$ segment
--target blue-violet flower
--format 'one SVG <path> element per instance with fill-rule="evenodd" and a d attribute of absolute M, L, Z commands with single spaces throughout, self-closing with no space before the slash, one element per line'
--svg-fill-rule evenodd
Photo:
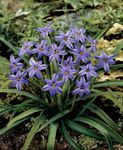
<path fill-rule="evenodd" d="M 27 73 L 28 72 L 23 71 L 25 72 L 18 71 L 15 75 L 10 75 L 9 79 L 13 81 L 10 85 L 12 87 L 17 86 L 15 87 L 19 90 L 21 90 L 22 85 L 24 84 L 28 85 L 28 80 L 25 79 L 25 77 Z"/>
<path fill-rule="evenodd" d="M 51 49 L 49 53 L 50 57 L 49 56 L 49 61 L 53 61 L 55 58 L 59 63 L 61 61 L 60 56 L 63 56 L 67 54 L 66 52 L 62 50 L 63 48 L 63 46 L 58 46 L 54 43 L 51 45 Z"/>
<path fill-rule="evenodd" d="M 61 94 L 62 92 L 61 86 L 63 85 L 63 81 L 58 81 L 58 75 L 56 74 L 54 74 L 51 80 L 47 79 L 45 79 L 46 84 L 47 83 L 42 89 L 44 91 L 49 91 L 51 96 L 54 96 L 56 93 Z"/>
<path fill-rule="evenodd" d="M 18 58 L 15 58 L 12 54 L 10 57 L 10 69 L 12 74 L 16 73 L 18 70 L 24 66 L 25 65 L 19 62 L 20 60 L 19 56 Z"/>
<path fill-rule="evenodd" d="M 79 82 L 77 79 L 76 84 L 78 88 L 74 90 L 73 89 L 73 94 L 76 94 L 74 95 L 79 94 L 80 97 L 83 97 L 85 93 L 86 94 L 89 94 L 90 92 L 89 88 L 90 84 L 90 82 L 86 82 L 84 77 L 82 77 Z"/>
<path fill-rule="evenodd" d="M 30 59 L 29 64 L 30 64 L 30 68 L 28 69 L 29 75 L 29 77 L 33 77 L 35 74 L 39 80 L 42 76 L 41 71 L 42 70 L 43 70 L 47 68 L 47 65 L 46 64 L 42 64 L 42 61 L 40 61 L 36 62 L 34 59 Z"/>
<path fill-rule="evenodd" d="M 99 64 L 98 62 L 97 67 L 100 67 L 98 68 L 103 67 L 104 67 L 104 69 L 107 73 L 109 70 L 109 66 L 110 64 L 114 64 L 115 63 L 114 59 L 116 55 L 114 54 L 108 55 L 104 52 L 102 52 L 100 56 L 95 56 L 95 58 L 99 60 Z"/>

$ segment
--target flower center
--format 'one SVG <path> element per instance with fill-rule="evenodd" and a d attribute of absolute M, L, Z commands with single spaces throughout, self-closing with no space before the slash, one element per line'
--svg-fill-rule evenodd
<path fill-rule="evenodd" d="M 87 67 L 86 72 L 90 72 L 90 69 L 88 68 Z"/>
<path fill-rule="evenodd" d="M 80 32 L 77 32 L 77 35 L 80 36 Z"/>
<path fill-rule="evenodd" d="M 41 47 L 40 48 L 39 50 L 42 51 L 45 49 Z"/>
<path fill-rule="evenodd" d="M 59 52 L 59 50 L 55 50 L 54 53 L 54 54 L 58 54 Z"/>
<path fill-rule="evenodd" d="M 34 70 L 38 70 L 38 66 L 34 66 Z"/>
<path fill-rule="evenodd" d="M 67 36 L 64 36 L 64 40 L 67 41 Z"/>
<path fill-rule="evenodd" d="M 65 71 L 65 75 L 68 75 L 70 73 L 67 71 Z"/>
<path fill-rule="evenodd" d="M 16 64 L 13 64 L 13 67 L 16 67 Z"/>
<path fill-rule="evenodd" d="M 84 52 L 80 52 L 81 57 L 83 54 L 84 56 Z"/>
<path fill-rule="evenodd" d="M 19 81 L 20 81 L 20 77 L 16 77 L 16 80 Z"/>
<path fill-rule="evenodd" d="M 56 86 L 56 85 L 53 81 L 52 86 L 54 89 Z"/>
<path fill-rule="evenodd" d="M 81 84 L 80 89 L 84 90 L 85 88 L 83 84 L 82 86 Z"/>
<path fill-rule="evenodd" d="M 105 63 L 106 63 L 108 59 L 106 58 L 103 59 Z"/>
<path fill-rule="evenodd" d="M 22 50 L 26 50 L 28 48 L 27 44 L 26 46 L 24 46 L 23 45 Z"/>

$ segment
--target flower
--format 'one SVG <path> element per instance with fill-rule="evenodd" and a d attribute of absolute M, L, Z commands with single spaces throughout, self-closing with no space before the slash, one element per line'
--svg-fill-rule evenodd
<path fill-rule="evenodd" d="M 46 40 L 42 40 L 41 43 L 36 45 L 36 49 L 34 49 L 34 53 L 37 53 L 38 55 L 38 59 L 39 59 L 43 56 L 41 55 L 45 55 L 48 56 L 48 52 L 49 46 L 46 46 L 47 41 Z"/>
<path fill-rule="evenodd" d="M 29 63 L 31 67 L 28 69 L 29 75 L 29 77 L 33 77 L 35 74 L 39 80 L 42 76 L 40 71 L 46 69 L 47 67 L 47 65 L 46 64 L 42 64 L 42 61 L 40 61 L 36 62 L 34 59 L 30 59 Z"/>
<path fill-rule="evenodd" d="M 63 46 L 57 46 L 54 42 L 51 46 L 51 51 L 49 52 L 50 58 L 49 56 L 49 61 L 53 61 L 55 58 L 59 63 L 61 61 L 60 56 L 63 56 L 67 54 L 66 52 L 62 50 L 63 48 Z"/>
<path fill-rule="evenodd" d="M 86 36 L 83 34 L 87 31 L 86 30 L 82 28 L 82 29 L 81 29 L 76 28 L 72 29 L 72 32 L 75 38 L 75 42 L 78 43 L 80 41 L 83 43 L 85 43 L 86 39 Z"/>
<path fill-rule="evenodd" d="M 74 79 L 74 75 L 77 71 L 76 70 L 71 68 L 72 67 L 67 67 L 61 66 L 60 69 L 60 74 L 59 72 L 60 77 L 62 77 L 64 82 L 66 82 L 68 79 L 72 79 L 70 80 Z"/>
<path fill-rule="evenodd" d="M 79 67 L 83 70 L 80 71 L 78 75 L 81 76 L 87 75 L 86 76 L 88 80 L 93 76 L 93 77 L 97 77 L 98 76 L 96 72 L 95 71 L 95 66 L 94 68 L 90 62 L 89 64 L 88 64 L 85 66 Z"/>
<path fill-rule="evenodd" d="M 90 84 L 90 82 L 85 82 L 85 78 L 83 77 L 82 77 L 79 82 L 77 79 L 76 84 L 78 88 L 74 90 L 73 89 L 73 94 L 76 94 L 74 95 L 79 94 L 80 97 L 84 96 L 84 94 L 89 94 L 90 92 L 89 88 Z"/>
<path fill-rule="evenodd" d="M 66 59 L 68 60 L 64 60 L 63 65 L 64 67 L 68 67 L 73 68 L 75 65 L 76 64 L 73 60 L 72 56 L 70 56 Z"/>
<path fill-rule="evenodd" d="M 114 59 L 116 55 L 114 54 L 108 55 L 104 52 L 102 52 L 100 56 L 95 56 L 95 58 L 99 60 L 99 63 L 97 65 L 98 68 L 103 67 L 104 67 L 104 69 L 107 73 L 109 70 L 109 66 L 110 64 L 114 64 L 115 63 Z"/>
<path fill-rule="evenodd" d="M 9 85 L 12 87 L 17 86 L 15 87 L 19 90 L 21 90 L 22 85 L 24 84 L 28 85 L 28 80 L 25 79 L 25 77 L 27 73 L 28 72 L 23 71 L 25 72 L 18 71 L 15 75 L 10 75 L 9 79 L 14 81 Z"/>
<path fill-rule="evenodd" d="M 44 39 L 47 35 L 48 37 L 49 32 L 53 32 L 53 29 L 51 29 L 51 24 L 48 24 L 48 25 L 42 28 L 37 28 L 36 30 L 41 33 L 41 34 Z"/>
<path fill-rule="evenodd" d="M 51 96 L 54 96 L 56 93 L 61 94 L 62 92 L 61 85 L 62 87 L 63 81 L 58 81 L 58 75 L 56 74 L 54 74 L 51 80 L 47 79 L 45 79 L 46 84 L 47 83 L 42 89 L 44 91 L 49 91 Z"/>
<path fill-rule="evenodd" d="M 31 48 L 34 44 L 34 42 L 28 41 L 30 42 L 25 42 L 23 45 L 21 49 L 19 49 L 19 56 L 22 57 L 25 53 L 29 55 L 30 55 L 34 52 L 31 50 L 30 51 Z"/>
<path fill-rule="evenodd" d="M 88 59 L 88 58 L 92 57 L 90 55 L 86 50 L 86 49 L 85 45 L 82 45 L 81 48 L 77 47 L 75 47 L 77 48 L 70 51 L 77 56 L 77 62 L 80 62 L 81 59 L 84 63 L 87 63 Z"/>
<path fill-rule="evenodd" d="M 91 37 L 88 37 L 88 39 L 91 45 L 89 49 L 89 52 L 93 52 L 96 53 L 96 47 L 97 41 L 92 39 Z"/>
<path fill-rule="evenodd" d="M 16 73 L 18 70 L 24 66 L 23 64 L 19 62 L 20 60 L 20 58 L 19 57 L 15 59 L 15 58 L 12 54 L 10 57 L 10 67 L 12 74 Z"/>
<path fill-rule="evenodd" d="M 73 48 L 72 42 L 73 43 L 74 43 L 73 39 L 71 37 L 71 31 L 68 31 L 66 34 L 62 32 L 60 32 L 60 35 L 55 37 L 56 40 L 60 42 L 60 45 L 65 46 L 66 46 L 71 49 L 72 48 Z"/>

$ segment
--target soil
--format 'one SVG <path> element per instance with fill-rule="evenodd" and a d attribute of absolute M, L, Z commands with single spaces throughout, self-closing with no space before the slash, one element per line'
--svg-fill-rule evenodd
<path fill-rule="evenodd" d="M 0 150 L 21 150 L 23 146 L 24 142 L 29 131 L 29 124 L 23 124 L 23 125 L 16 127 L 13 129 L 0 136 Z M 46 143 L 48 132 L 46 128 L 45 130 L 41 132 L 36 134 L 33 139 L 28 150 L 46 150 L 46 145 L 47 147 Z M 56 148 L 54 149 L 59 150 L 72 150 L 65 141 L 64 139 L 60 137 L 59 142 L 57 140 L 56 144 Z M 5 123 L 5 119 L 3 122 Z"/>

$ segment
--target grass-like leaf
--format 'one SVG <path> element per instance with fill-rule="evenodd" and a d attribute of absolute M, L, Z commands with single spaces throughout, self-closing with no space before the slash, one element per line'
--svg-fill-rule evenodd
<path fill-rule="evenodd" d="M 46 117 L 42 112 L 38 118 L 36 118 L 35 122 L 32 127 L 29 133 L 28 134 L 23 147 L 22 150 L 27 150 L 33 138 L 40 126 L 44 121 Z"/>
<path fill-rule="evenodd" d="M 114 53 L 118 53 L 123 47 L 123 40 L 121 41 L 117 44 L 115 49 L 114 52 Z"/>
<path fill-rule="evenodd" d="M 96 88 L 103 87 L 116 86 L 123 86 L 123 82 L 121 81 L 108 81 L 104 82 L 98 82 L 96 83 L 91 87 Z"/>
<path fill-rule="evenodd" d="M 1 109 L 0 112 L 0 116 L 1 116 L 5 113 L 9 113 L 7 112 L 11 111 L 11 109 L 7 107 L 2 109 L 0 108 Z"/>
<path fill-rule="evenodd" d="M 9 42 L 4 38 L 2 37 L 0 37 L 0 41 L 2 42 L 14 52 L 16 53 L 14 54 L 18 54 L 18 52 L 16 48 Z"/>
<path fill-rule="evenodd" d="M 51 123 L 50 126 L 48 137 L 47 150 L 54 150 L 55 144 L 55 140 L 57 131 L 58 125 L 57 123 Z"/>
<path fill-rule="evenodd" d="M 15 89 L 0 89 L 0 93 L 14 93 L 25 96 L 34 100 L 38 101 L 39 102 L 46 107 L 48 108 L 50 107 L 46 104 L 48 103 L 43 102 L 45 101 L 43 100 L 39 97 L 32 94 L 24 91 L 20 91 Z"/>
<path fill-rule="evenodd" d="M 106 95 L 105 97 L 110 100 L 114 103 L 114 105 L 119 107 L 121 112 L 123 112 L 123 101 L 121 96 L 121 99 L 119 99 L 115 96 Z"/>
<path fill-rule="evenodd" d="M 98 130 L 102 135 L 106 135 L 111 137 L 109 138 L 112 138 L 116 141 L 121 143 L 122 145 L 123 141 L 123 137 L 113 129 L 102 121 L 93 117 L 81 117 L 77 118 L 73 121 L 77 121 L 81 122 L 86 123 L 91 126 L 92 126 Z"/>
<path fill-rule="evenodd" d="M 41 109 L 37 107 L 36 108 L 32 108 L 26 111 L 15 117 L 11 119 L 7 126 L 9 127 L 13 125 L 15 123 L 22 119 L 27 117 L 28 116 L 29 116 L 37 112 L 41 111 Z"/>
<path fill-rule="evenodd" d="M 4 134 L 6 132 L 12 128 L 13 128 L 18 125 L 19 125 L 23 122 L 31 118 L 29 117 L 25 117 L 27 118 L 24 118 L 15 123 L 11 126 L 7 127 L 9 126 L 3 127 L 5 128 L 0 129 L 0 135 Z"/>
<path fill-rule="evenodd" d="M 62 121 L 61 126 L 62 133 L 65 139 L 68 143 L 70 146 L 71 144 L 71 147 L 75 150 L 84 150 L 84 147 L 81 146 L 75 142 L 75 141 L 70 135 L 65 127 L 64 123 Z"/>
<path fill-rule="evenodd" d="M 104 135 L 105 138 L 109 147 L 109 150 L 114 150 L 113 147 L 112 141 L 110 137 L 108 135 Z"/>
<path fill-rule="evenodd" d="M 120 132 L 118 128 L 118 127 L 114 122 L 104 111 L 94 104 L 92 104 L 88 106 L 88 109 L 95 113 L 107 123 L 111 128 L 115 130 L 120 134 Z"/>
<path fill-rule="evenodd" d="M 65 110 L 61 112 L 56 115 L 50 119 L 43 125 L 40 127 L 39 131 L 40 131 L 44 128 L 48 126 L 50 124 L 58 120 L 59 119 L 60 119 L 66 115 L 71 111 L 69 110 Z"/>
<path fill-rule="evenodd" d="M 78 132 L 87 136 L 95 138 L 99 140 L 104 140 L 104 137 L 99 134 L 98 134 L 94 131 L 83 126 L 79 124 L 74 122 L 74 121 L 67 120 L 65 123 L 67 126 L 73 130 L 77 131 Z"/>
<path fill-rule="evenodd" d="M 109 95 L 112 96 L 116 95 L 123 96 L 123 93 L 122 92 L 112 91 L 111 92 L 107 91 L 102 91 L 95 89 L 91 89 L 91 92 L 95 92 L 93 93 L 92 93 L 81 98 L 78 98 L 74 101 L 77 102 L 78 102 L 86 99 L 95 97 L 96 96 L 104 96 L 105 98 L 105 95 Z M 72 99 L 67 100 L 70 101 L 65 105 L 67 106 L 72 104 Z"/>

